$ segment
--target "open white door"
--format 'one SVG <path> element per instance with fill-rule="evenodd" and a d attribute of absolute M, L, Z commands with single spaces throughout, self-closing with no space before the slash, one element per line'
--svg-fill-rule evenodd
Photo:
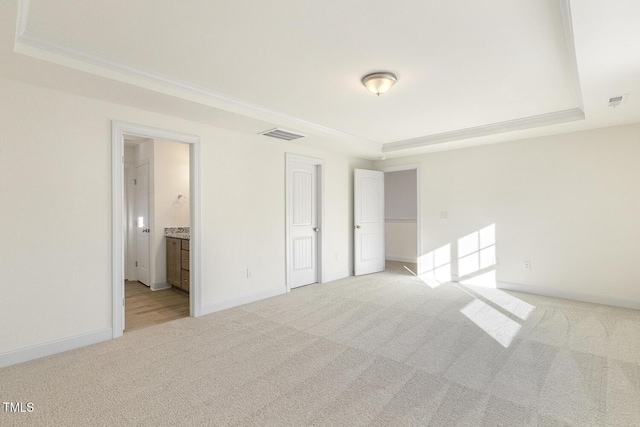
<path fill-rule="evenodd" d="M 136 168 L 135 194 L 136 198 L 136 276 L 138 281 L 150 287 L 150 242 L 149 235 L 150 231 L 149 218 L 149 164 L 142 164 Z"/>
<path fill-rule="evenodd" d="M 312 163 L 287 159 L 287 210 L 288 234 L 287 249 L 288 255 L 287 270 L 289 289 L 318 282 L 318 235 L 319 231 L 318 218 L 318 166 Z"/>
<path fill-rule="evenodd" d="M 354 272 L 355 276 L 384 271 L 385 267 L 385 234 L 384 211 L 384 173 L 379 171 L 355 169 L 354 174 Z"/>

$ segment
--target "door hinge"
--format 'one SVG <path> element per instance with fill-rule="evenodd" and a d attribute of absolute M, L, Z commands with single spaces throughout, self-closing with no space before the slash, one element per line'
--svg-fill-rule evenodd
<path fill-rule="evenodd" d="M 132 180 L 134 181 L 134 185 L 137 185 L 137 179 Z"/>
<path fill-rule="evenodd" d="M 138 262 L 136 260 L 135 262 L 135 266 L 137 267 L 138 266 Z"/>

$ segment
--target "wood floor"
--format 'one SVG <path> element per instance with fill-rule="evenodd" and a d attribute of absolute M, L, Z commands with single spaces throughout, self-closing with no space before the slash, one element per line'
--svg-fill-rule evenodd
<path fill-rule="evenodd" d="M 189 316 L 189 297 L 186 293 L 173 289 L 169 289 L 157 291 L 151 291 L 150 288 L 139 282 L 125 281 L 125 332 L 130 332 L 135 330 Z"/>

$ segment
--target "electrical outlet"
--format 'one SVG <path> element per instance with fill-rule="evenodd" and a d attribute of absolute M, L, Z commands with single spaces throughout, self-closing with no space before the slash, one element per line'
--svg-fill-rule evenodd
<path fill-rule="evenodd" d="M 248 268 L 246 272 L 247 276 L 247 278 L 252 278 L 252 270 Z"/>
<path fill-rule="evenodd" d="M 526 270 L 531 270 L 531 261 L 523 261 L 523 268 Z"/>
<path fill-rule="evenodd" d="M 335 260 L 338 261 L 340 260 L 340 257 L 338 253 L 336 253 L 335 256 Z"/>

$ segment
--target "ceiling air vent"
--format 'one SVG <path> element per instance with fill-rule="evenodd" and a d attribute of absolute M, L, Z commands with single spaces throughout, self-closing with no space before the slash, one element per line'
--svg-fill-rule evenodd
<path fill-rule="evenodd" d="M 293 132 L 285 130 L 279 128 L 275 128 L 270 130 L 258 133 L 258 134 L 275 138 L 289 141 L 301 138 L 303 138 L 305 135 L 293 133 Z"/>
<path fill-rule="evenodd" d="M 612 97 L 609 98 L 609 104 L 608 102 L 609 107 L 615 107 L 626 102 L 627 94 L 623 95 Z"/>

